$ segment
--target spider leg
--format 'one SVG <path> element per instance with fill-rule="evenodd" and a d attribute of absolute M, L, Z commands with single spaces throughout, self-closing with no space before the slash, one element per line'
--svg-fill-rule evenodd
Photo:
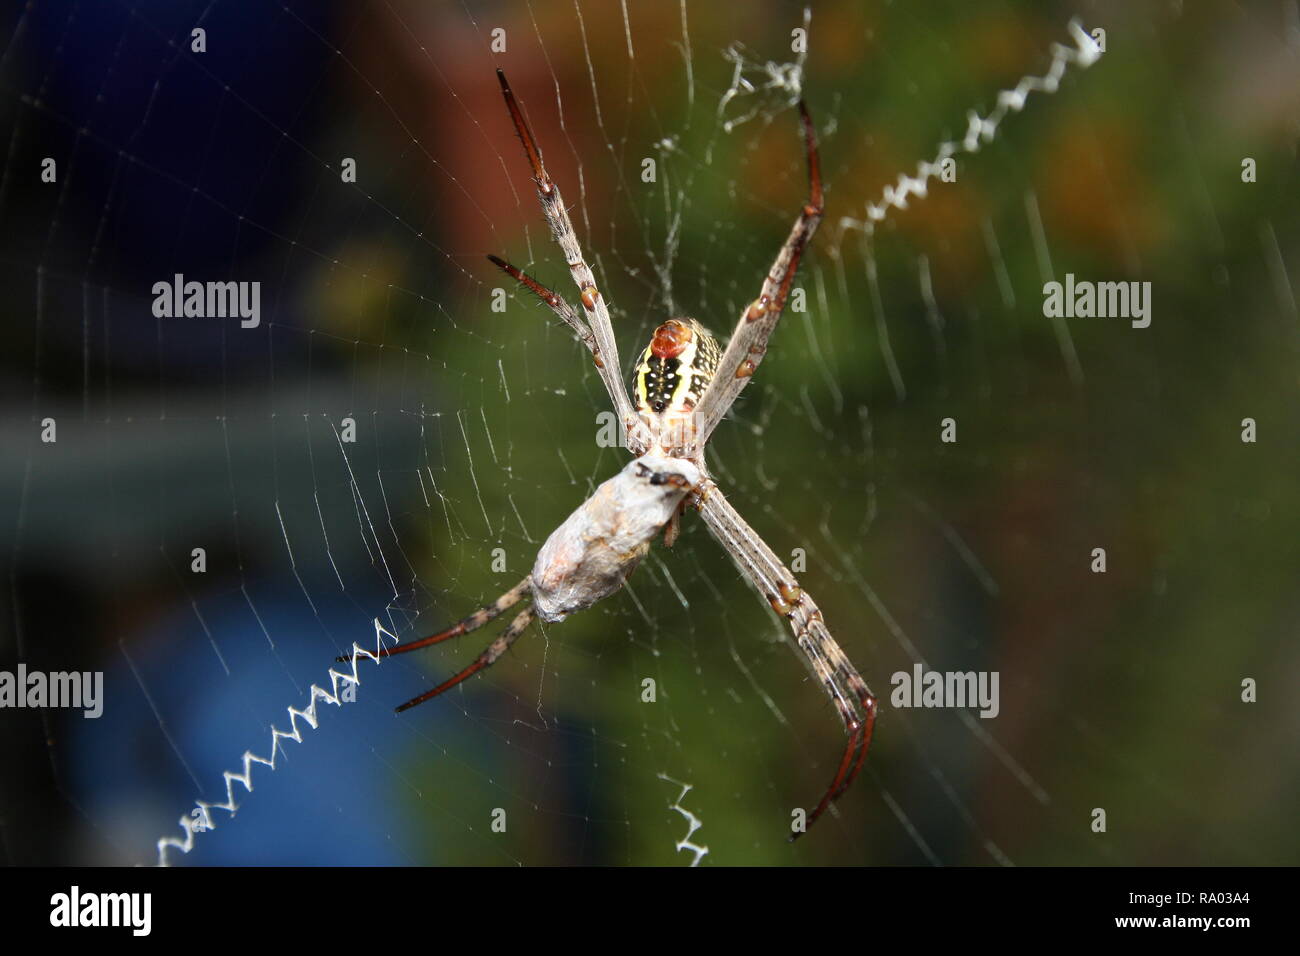
<path fill-rule="evenodd" d="M 819 608 L 780 559 L 728 502 L 711 478 L 704 481 L 693 498 L 707 527 L 752 584 L 768 601 L 773 610 L 788 621 L 796 644 L 837 709 L 848 737 L 836 774 L 807 820 L 808 828 L 850 787 L 861 769 L 872 739 L 877 712 L 877 700 L 826 626 Z M 791 835 L 791 841 L 801 836 L 801 830 Z"/>
<path fill-rule="evenodd" d="M 867 686 L 846 659 L 841 665 L 832 664 L 837 682 L 847 686 L 854 695 L 862 716 L 851 709 L 847 717 L 841 707 L 841 716 L 850 734 L 835 776 L 816 807 L 808 817 L 807 826 L 811 826 L 851 785 L 860 771 L 871 743 L 877 714 L 877 701 Z M 842 656 L 842 652 L 822 622 L 821 628 L 826 633 L 817 639 L 822 647 L 831 647 Z M 791 842 L 802 835 L 801 831 L 791 834 Z M 837 706 L 842 702 L 838 689 L 835 694 Z M 820 610 L 813 610 L 820 624 Z"/>
<path fill-rule="evenodd" d="M 577 317 L 571 306 L 561 296 L 518 268 L 494 255 L 486 257 L 505 272 L 524 286 L 555 312 L 578 336 L 591 352 L 598 368 L 603 366 L 598 345 L 589 326 Z"/>
<path fill-rule="evenodd" d="M 620 373 L 621 365 L 607 305 L 595 282 L 593 272 L 585 261 L 574 229 L 557 187 L 545 169 L 540 151 L 503 72 L 498 69 L 497 74 L 508 111 L 531 168 L 542 210 L 554 237 L 562 251 L 571 274 L 578 288 L 589 334 L 578 333 L 591 350 L 599 373 L 617 413 L 627 432 L 629 449 L 639 456 L 647 450 L 649 442 L 642 424 L 636 414 Z M 574 322 L 547 299 L 543 298 L 572 327 Z M 540 297 L 545 288 L 537 284 L 528 286 Z"/>
<path fill-rule="evenodd" d="M 513 619 L 507 628 L 480 653 L 474 662 L 451 678 L 434 688 L 404 703 L 396 708 L 396 712 L 402 712 L 441 694 L 481 670 L 493 664 L 529 626 L 535 617 L 531 603 Z"/>
<path fill-rule="evenodd" d="M 664 534 L 663 543 L 666 548 L 672 548 L 680 534 L 680 524 L 681 516 L 686 506 L 686 499 L 684 498 L 682 502 L 674 512 L 664 528 Z"/>
<path fill-rule="evenodd" d="M 766 351 L 768 340 L 781 316 L 801 258 L 823 216 L 824 203 L 815 131 L 805 105 L 801 100 L 799 107 L 806 148 L 809 179 L 809 196 L 763 283 L 759 297 L 741 314 L 712 380 L 696 407 L 696 447 L 702 449 L 716 426 L 729 410 L 760 364 Z"/>
<path fill-rule="evenodd" d="M 529 593 L 531 586 L 531 575 L 499 597 L 493 602 L 475 611 L 455 624 L 440 632 L 415 641 L 389 648 L 385 647 L 380 650 L 379 656 L 391 656 L 419 649 L 451 639 L 476 630 L 496 618 L 502 613 L 517 604 Z M 335 659 L 340 662 L 349 662 L 352 658 L 346 655 Z"/>

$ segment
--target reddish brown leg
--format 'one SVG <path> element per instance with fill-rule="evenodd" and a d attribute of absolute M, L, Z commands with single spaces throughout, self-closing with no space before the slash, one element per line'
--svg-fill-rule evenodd
<path fill-rule="evenodd" d="M 379 656 L 393 656 L 437 644 L 476 630 L 494 619 L 524 598 L 530 591 L 531 575 L 505 593 L 490 605 L 484 606 L 445 630 L 413 642 L 392 647 L 385 647 L 380 650 Z M 335 659 L 340 662 L 349 662 L 353 659 L 350 654 Z"/>
<path fill-rule="evenodd" d="M 681 518 L 686 506 L 686 500 L 684 499 L 665 526 L 663 544 L 668 548 L 672 548 L 680 533 L 680 524 Z"/>
<path fill-rule="evenodd" d="M 490 253 L 487 258 L 502 270 L 526 288 L 545 304 L 574 331 L 592 354 L 598 368 L 603 368 L 599 347 L 594 334 L 590 328 L 576 316 L 572 308 L 560 295 L 542 284 L 534 278 L 508 262 Z"/>
<path fill-rule="evenodd" d="M 871 742 L 877 710 L 877 703 L 873 695 L 867 693 L 858 695 L 865 717 L 852 730 L 835 776 L 818 804 L 808 819 L 805 831 L 797 831 L 788 839 L 792 842 L 800 836 L 851 786 L 862 767 Z"/>
<path fill-rule="evenodd" d="M 476 659 L 473 663 L 445 682 L 397 707 L 395 712 L 401 712 L 435 697 L 455 686 L 474 674 L 494 663 L 514 642 L 532 622 L 534 615 L 530 604 L 514 618 L 511 623 Z"/>

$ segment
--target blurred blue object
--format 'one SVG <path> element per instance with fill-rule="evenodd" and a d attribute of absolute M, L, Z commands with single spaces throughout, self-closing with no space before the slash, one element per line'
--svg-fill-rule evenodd
<path fill-rule="evenodd" d="M 247 601 L 240 589 L 202 602 L 202 617 L 220 644 L 220 658 L 192 612 L 175 612 L 134 642 L 105 675 L 105 713 L 98 720 L 68 719 L 72 739 L 69 753 L 76 796 L 101 835 L 112 834 L 113 850 L 90 849 L 73 855 L 85 863 L 153 863 L 157 837 L 181 834 L 178 817 L 193 810 L 196 797 L 215 804 L 226 801 L 222 771 L 241 772 L 243 751 L 270 758 L 272 726 L 286 732 L 292 729 L 287 707 L 306 709 L 312 682 L 329 691 L 329 667 L 347 672 L 351 665 L 334 663 L 322 653 L 329 645 L 293 579 L 263 584 Z M 213 809 L 214 831 L 196 835 L 193 852 L 167 851 L 172 864 L 233 865 L 399 864 L 411 862 L 401 849 L 411 835 L 401 829 L 410 819 L 385 812 L 396 777 L 379 763 L 368 773 L 365 760 L 374 760 L 372 741 L 394 731 L 390 674 L 381 677 L 373 660 L 359 660 L 356 701 L 335 706 L 319 700 L 317 730 L 299 717 L 302 743 L 281 739 L 275 770 L 255 762 L 252 767 L 253 794 L 233 783 L 237 815 Z M 336 634 L 367 644 L 374 628 L 348 600 L 315 599 Z"/>

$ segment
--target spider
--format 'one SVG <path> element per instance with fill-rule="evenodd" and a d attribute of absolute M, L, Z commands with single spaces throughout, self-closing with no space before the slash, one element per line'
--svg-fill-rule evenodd
<path fill-rule="evenodd" d="M 495 255 L 487 258 L 546 304 L 585 343 L 625 430 L 628 447 L 636 459 L 603 484 L 551 534 L 538 553 L 532 572 L 500 597 L 440 633 L 381 651 L 386 656 L 414 651 L 476 630 L 523 601 L 524 608 L 469 666 L 442 683 L 396 708 L 400 712 L 437 696 L 496 662 L 535 619 L 551 623 L 591 606 L 620 589 L 648 551 L 653 537 L 663 528 L 665 545 L 671 547 L 677 537 L 682 510 L 692 506 L 750 583 L 789 624 L 796 645 L 838 710 L 848 739 L 834 777 L 807 821 L 809 828 L 855 780 L 870 746 L 878 701 L 831 634 L 818 607 L 781 560 L 736 511 L 707 472 L 705 451 L 708 439 L 762 362 L 769 338 L 782 313 L 800 258 L 823 216 L 823 197 L 815 132 L 805 104 L 799 106 L 809 177 L 809 194 L 755 301 L 746 307 L 724 351 L 706 329 L 692 318 L 669 318 L 655 330 L 635 369 L 635 407 L 619 376 L 620 363 L 609 312 L 583 254 L 558 189 L 544 167 L 541 153 L 502 70 L 496 71 L 508 112 L 530 165 L 543 213 L 577 284 L 583 317 L 559 294 Z"/>

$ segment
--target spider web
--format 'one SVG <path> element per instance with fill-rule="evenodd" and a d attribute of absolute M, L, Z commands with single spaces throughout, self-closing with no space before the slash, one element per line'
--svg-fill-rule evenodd
<path fill-rule="evenodd" d="M 104 671 L 104 713 L 0 710 L 6 777 L 0 839 L 7 863 L 955 864 L 1295 862 L 1295 778 L 1275 754 L 1295 749 L 1296 705 L 1270 676 L 1295 672 L 1297 547 L 1295 362 L 1300 340 L 1294 292 L 1300 23 L 1295 6 L 1057 4 L 526 4 L 35 2 L 5 15 L 0 43 L 2 265 L 10 303 L 4 364 L 5 668 Z M 497 253 L 574 299 L 491 74 L 500 65 L 521 100 L 612 311 L 624 367 L 666 314 L 693 314 L 723 336 L 752 297 L 807 193 L 794 103 L 806 97 L 819 131 L 828 212 L 761 373 L 711 443 L 711 468 L 732 501 L 815 595 L 834 634 L 884 703 L 863 777 L 806 839 L 787 843 L 792 812 L 819 798 L 843 747 L 840 722 L 771 614 L 696 520 L 670 552 L 657 546 L 623 592 L 559 625 L 533 628 L 499 664 L 436 700 L 395 717 L 391 708 L 467 665 L 497 627 L 407 657 L 332 665 L 335 656 L 435 632 L 516 584 L 550 531 L 627 458 L 599 441 L 608 400 L 579 343 L 484 259 Z M 1154 323 L 1043 317 L 1042 283 L 1065 276 L 1152 282 Z M 890 707 L 890 677 L 914 667 L 1000 673 L 1000 714 Z M 153 316 L 151 286 L 179 274 L 196 281 L 260 281 L 260 322 Z M 1074 18 L 1107 31 L 1108 51 L 1092 63 Z M 1242 679 L 1261 681 L 1259 703 L 1240 702 Z M 1239 441 L 1244 417 L 1259 422 L 1259 442 Z M 947 156 L 957 159 L 955 184 L 934 176 Z M 1241 182 L 1242 157 L 1258 161 L 1258 183 Z M 1089 571 L 1095 547 L 1107 549 L 1107 573 Z"/>

